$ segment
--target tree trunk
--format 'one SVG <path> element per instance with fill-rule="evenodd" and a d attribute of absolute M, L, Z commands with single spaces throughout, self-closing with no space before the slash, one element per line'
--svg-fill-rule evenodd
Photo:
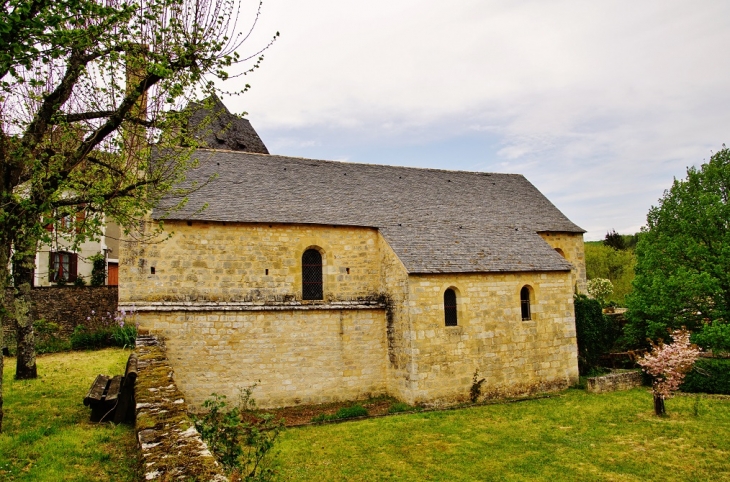
<path fill-rule="evenodd" d="M 663 396 L 656 394 L 654 394 L 654 404 L 655 414 L 658 416 L 662 416 L 666 414 L 665 407 L 665 403 Z"/>
<path fill-rule="evenodd" d="M 9 256 L 5 249 L 3 244 L 0 244 L 0 350 L 4 345 L 3 328 L 3 324 L 5 317 L 5 297 L 7 284 Z M 0 433 L 2 433 L 3 411 L 3 383 L 4 361 L 4 354 L 0 351 Z"/>
<path fill-rule="evenodd" d="M 32 379 L 37 378 L 36 358 L 32 311 L 31 289 L 33 280 L 33 270 L 35 263 L 35 243 L 29 243 L 29 246 L 19 247 L 13 260 L 13 276 L 15 288 L 14 315 L 17 325 L 17 350 L 16 379 Z"/>

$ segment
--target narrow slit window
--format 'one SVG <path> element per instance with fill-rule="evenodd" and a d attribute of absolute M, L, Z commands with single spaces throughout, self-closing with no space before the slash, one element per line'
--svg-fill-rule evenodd
<path fill-rule="evenodd" d="M 457 326 L 457 303 L 456 294 L 453 289 L 447 289 L 444 293 L 444 303 L 445 325 L 448 326 Z"/>
<path fill-rule="evenodd" d="M 521 307 L 521 313 L 523 321 L 527 321 L 531 320 L 530 294 L 530 290 L 527 286 L 523 286 L 520 293 Z"/>
<path fill-rule="evenodd" d="M 305 300 L 323 300 L 322 256 L 316 249 L 308 249 L 303 253 L 302 260 L 302 298 Z"/>

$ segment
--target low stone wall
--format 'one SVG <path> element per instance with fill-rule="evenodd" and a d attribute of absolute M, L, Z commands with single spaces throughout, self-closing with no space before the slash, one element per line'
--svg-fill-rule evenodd
<path fill-rule="evenodd" d="M 153 336 L 141 336 L 137 338 L 138 376 L 135 388 L 136 408 L 136 433 L 141 452 L 142 473 L 144 480 L 188 480 L 224 482 L 228 480 L 203 441 L 187 414 L 187 405 L 182 394 L 175 385 L 172 369 L 168 363 L 164 343 Z"/>
<path fill-rule="evenodd" d="M 71 286 L 34 287 L 31 293 L 33 303 L 34 320 L 42 319 L 58 325 L 58 336 L 68 338 L 73 332 L 74 328 L 78 325 L 86 326 L 91 329 L 101 328 L 105 320 L 101 319 L 109 313 L 113 316 L 117 308 L 118 290 L 116 286 L 87 286 L 83 287 Z M 3 323 L 4 340 L 6 344 L 14 344 L 15 334 L 15 325 L 7 318 Z M 6 295 L 6 303 L 12 307 L 13 297 L 12 290 L 7 290 Z M 92 311 L 96 312 L 97 316 L 91 316 Z M 87 320 L 90 316 L 92 320 Z"/>
<path fill-rule="evenodd" d="M 591 377 L 587 379 L 586 391 L 594 393 L 599 393 L 628 390 L 642 385 L 642 375 L 640 370 L 623 370 L 621 371 L 614 371 L 606 375 L 595 377 Z"/>

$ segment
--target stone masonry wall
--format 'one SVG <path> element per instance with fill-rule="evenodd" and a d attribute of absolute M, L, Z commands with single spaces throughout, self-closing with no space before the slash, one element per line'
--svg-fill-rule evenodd
<path fill-rule="evenodd" d="M 387 393 L 409 402 L 455 401 L 467 397 L 475 368 L 486 381 L 484 389 L 491 397 L 562 388 L 578 379 L 573 303 L 574 286 L 585 279 L 582 236 L 554 233 L 541 235 L 577 267 L 574 272 L 411 275 L 376 229 L 303 225 L 207 223 L 171 221 L 165 224 L 173 237 L 159 244 L 124 243 L 120 263 L 120 305 L 137 304 L 142 328 L 165 336 L 179 385 L 193 404 L 199 404 L 214 392 L 236 398 L 238 388 L 261 380 L 254 396 L 266 406 L 318 403 Z M 322 251 L 325 301 L 301 301 L 301 254 L 312 246 Z M 444 327 L 443 292 L 451 286 L 458 293 L 459 327 Z M 523 322 L 520 315 L 520 287 L 530 284 L 534 296 L 532 320 Z"/>
<path fill-rule="evenodd" d="M 413 352 L 409 311 L 409 277 L 405 267 L 381 235 L 380 239 L 381 253 L 381 287 L 386 296 L 387 304 L 388 372 L 387 385 L 389 394 L 403 400 L 411 399 L 410 393 L 412 388 Z"/>
<path fill-rule="evenodd" d="M 642 385 L 642 372 L 639 370 L 617 370 L 608 374 L 596 377 L 587 378 L 586 391 L 594 393 L 601 393 L 617 391 L 628 390 Z"/>
<path fill-rule="evenodd" d="M 379 395 L 386 392 L 386 318 L 384 309 L 318 309 L 296 310 L 155 312 L 140 312 L 140 328 L 162 335 L 166 340 L 168 358 L 175 371 L 176 382 L 192 405 L 199 405 L 214 392 L 236 400 L 240 388 L 259 383 L 253 395 L 262 407 L 320 403 Z"/>
<path fill-rule="evenodd" d="M 137 337 L 136 351 L 138 356 L 138 377 L 135 385 L 136 417 L 135 427 L 141 456 L 141 466 L 144 480 L 168 481 L 173 480 L 188 480 L 224 482 L 228 481 L 222 468 L 211 453 L 187 413 L 187 404 L 181 391 L 176 387 L 173 368 L 168 363 L 164 342 L 153 336 L 142 336 Z"/>
<path fill-rule="evenodd" d="M 379 291 L 380 265 L 377 230 L 369 228 L 347 227 L 330 228 L 325 226 L 196 222 L 166 221 L 165 228 L 173 236 L 163 242 L 145 244 L 124 242 L 120 264 L 120 297 L 123 302 L 146 301 L 283 301 L 301 299 L 301 258 L 304 251 L 312 246 L 318 248 L 323 256 L 324 297 L 330 301 L 376 298 Z"/>
<path fill-rule="evenodd" d="M 410 316 L 413 329 L 416 387 L 413 391 L 411 402 L 435 400 L 456 401 L 468 397 L 475 369 L 484 380 L 483 391 L 487 396 L 509 396 L 564 388 L 578 381 L 577 354 L 571 276 L 566 272 L 546 273 L 470 274 L 446 275 L 410 275 Z M 443 303 L 444 290 L 453 288 L 457 295 L 457 326 L 445 326 Z M 533 297 L 531 302 L 532 320 L 521 320 L 520 291 L 525 284 L 531 286 Z"/>
<path fill-rule="evenodd" d="M 113 286 L 84 287 L 68 286 L 48 287 L 34 288 L 31 292 L 34 309 L 34 320 L 42 319 L 55 323 L 59 326 L 59 335 L 63 337 L 69 337 L 77 325 L 82 325 L 93 329 L 99 327 L 99 318 L 87 319 L 91 314 L 92 310 L 105 315 L 108 311 L 113 314 L 117 308 L 117 287 Z M 10 340 L 14 340 L 14 324 L 3 321 L 4 339 L 6 343 Z M 6 302 L 12 303 L 12 290 L 8 290 L 6 294 Z"/>
<path fill-rule="evenodd" d="M 586 288 L 585 254 L 584 247 L 583 235 L 574 233 L 554 233 L 545 232 L 539 233 L 542 238 L 555 249 L 559 249 L 567 260 L 574 266 L 572 273 L 574 278 L 572 285 L 577 287 L 579 293 L 587 293 Z"/>

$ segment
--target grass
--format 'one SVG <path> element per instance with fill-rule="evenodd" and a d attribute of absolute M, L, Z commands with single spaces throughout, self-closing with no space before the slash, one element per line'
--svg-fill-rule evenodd
<path fill-rule="evenodd" d="M 0 436 L 0 481 L 135 481 L 137 464 L 134 457 L 137 451 L 133 427 L 123 425 L 95 424 L 89 421 L 90 409 L 82 405 L 82 401 L 95 377 L 99 373 L 114 375 L 123 372 L 130 350 L 112 348 L 91 352 L 73 352 L 39 356 L 37 360 L 39 379 L 19 381 L 13 379 L 16 359 L 6 357 L 4 375 L 4 410 L 3 432 Z"/>
<path fill-rule="evenodd" d="M 598 480 L 623 481 L 656 480 L 730 480 L 730 397 L 684 395 L 667 401 L 668 417 L 654 417 L 651 395 L 645 388 L 599 395 L 571 389 L 551 398 L 482 406 L 458 410 L 414 413 L 331 425 L 311 426 L 286 430 L 274 450 L 279 453 L 275 463 L 281 480 L 352 481 L 401 480 L 512 480 Z M 14 359 L 6 359 L 5 382 L 5 431 L 0 436 L 0 480 L 6 481 L 127 481 L 136 480 L 135 440 L 132 427 L 89 423 L 89 411 L 81 401 L 97 373 L 116 374 L 123 370 L 129 351 L 115 348 L 91 352 L 73 352 L 38 357 L 39 379 L 31 381 L 13 381 Z"/>
<path fill-rule="evenodd" d="M 483 406 L 459 410 L 410 414 L 331 425 L 303 427 L 286 431 L 278 445 L 277 468 L 282 480 L 372 481 L 377 480 L 498 480 L 507 481 L 530 480 L 572 481 L 583 480 L 640 481 L 647 480 L 730 480 L 730 398 L 679 396 L 667 401 L 668 417 L 660 418 L 653 415 L 652 396 L 645 388 L 630 391 L 596 395 L 579 390 L 569 390 L 553 398 Z"/>
<path fill-rule="evenodd" d="M 312 422 L 319 422 L 340 420 L 352 418 L 363 417 L 368 416 L 368 410 L 359 404 L 357 404 L 352 406 L 340 408 L 336 413 L 331 415 L 321 414 L 312 418 Z"/>

